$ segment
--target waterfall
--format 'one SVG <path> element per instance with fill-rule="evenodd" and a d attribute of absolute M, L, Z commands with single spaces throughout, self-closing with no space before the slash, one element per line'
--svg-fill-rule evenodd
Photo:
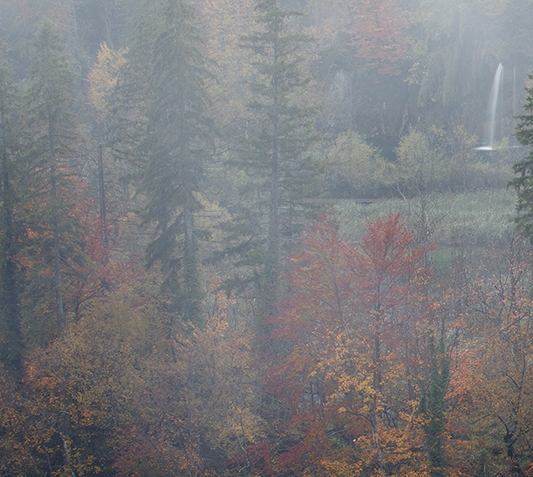
<path fill-rule="evenodd" d="M 503 65 L 500 63 L 497 69 L 490 92 L 487 114 L 487 122 L 485 128 L 485 133 L 483 145 L 475 149 L 485 151 L 491 151 L 493 147 L 497 107 L 501 81 L 503 73 Z"/>

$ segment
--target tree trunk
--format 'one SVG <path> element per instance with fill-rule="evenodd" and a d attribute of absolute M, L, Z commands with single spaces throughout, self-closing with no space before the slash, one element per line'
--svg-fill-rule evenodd
<path fill-rule="evenodd" d="M 104 145 L 100 144 L 98 150 L 98 173 L 99 195 L 99 207 L 100 219 L 101 237 L 102 243 L 106 248 L 108 247 L 107 222 L 107 209 L 106 204 L 105 185 L 104 176 L 103 153 L 103 146 Z"/>

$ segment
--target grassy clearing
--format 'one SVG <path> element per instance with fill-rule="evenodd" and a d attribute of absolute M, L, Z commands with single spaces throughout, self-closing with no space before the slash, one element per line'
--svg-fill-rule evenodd
<path fill-rule="evenodd" d="M 342 236 L 350 242 L 356 242 L 364 234 L 366 221 L 385 216 L 389 213 L 400 213 L 408 228 L 414 231 L 415 235 L 421 239 L 425 237 L 432 241 L 444 246 L 465 246 L 484 247 L 501 242 L 513 232 L 515 226 L 509 221 L 514 214 L 515 196 L 513 191 L 497 189 L 459 194 L 433 194 L 424 199 L 416 198 L 406 200 L 396 199 L 370 204 L 362 204 L 347 200 L 338 202 L 335 206 L 336 216 Z"/>

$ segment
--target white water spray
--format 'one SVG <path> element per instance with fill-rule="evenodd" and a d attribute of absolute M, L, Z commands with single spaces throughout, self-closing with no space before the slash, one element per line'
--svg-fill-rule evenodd
<path fill-rule="evenodd" d="M 495 128 L 497 106 L 501 80 L 503 73 L 503 65 L 500 63 L 497 69 L 493 82 L 489 98 L 487 117 L 487 122 L 485 128 L 484 145 L 475 149 L 483 151 L 492 151 L 493 147 Z"/>

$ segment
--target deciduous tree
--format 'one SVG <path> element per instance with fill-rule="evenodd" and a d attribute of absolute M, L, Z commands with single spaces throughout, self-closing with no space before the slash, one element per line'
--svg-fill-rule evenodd
<path fill-rule="evenodd" d="M 297 469 L 295 474 L 340 475 L 426 475 L 428 463 L 422 451 L 424 438 L 422 423 L 416 416 L 416 409 L 429 374 L 429 338 L 432 327 L 432 301 L 426 291 L 432 273 L 421 262 L 431 247 L 425 246 L 415 247 L 412 234 L 405 230 L 397 215 L 391 215 L 386 219 L 369 223 L 367 233 L 356 248 L 341 240 L 329 222 L 314 223 L 298 252 L 293 255 L 288 284 L 291 290 L 291 298 L 282 303 L 275 336 L 284 342 L 290 352 L 269 374 L 269 389 L 287 405 L 292 421 L 282 438 L 288 448 L 287 453 L 277 456 L 277 462 L 284 468 Z"/>
<path fill-rule="evenodd" d="M 360 0 L 356 2 L 357 11 L 352 32 L 356 49 L 356 55 L 368 65 L 377 69 L 380 74 L 396 75 L 401 73 L 403 60 L 405 60 L 409 44 L 406 32 L 407 21 L 404 13 L 395 0 L 379 0 L 375 1 L 365 0 Z"/>
<path fill-rule="evenodd" d="M 533 355 L 531 310 L 532 304 L 530 292 L 533 277 L 531 273 L 531 253 L 526 243 L 515 233 L 508 242 L 506 251 L 489 252 L 481 261 L 465 297 L 466 306 L 458 324 L 460 325 L 459 346 L 452 355 L 451 380 L 447 398 L 456 404 L 449 417 L 452 434 L 457 437 L 448 444 L 455 456 L 462 456 L 453 463 L 461 470 L 472 473 L 480 469 L 486 474 L 527 476 L 533 462 L 533 416 L 532 410 L 533 369 L 531 365 Z"/>

